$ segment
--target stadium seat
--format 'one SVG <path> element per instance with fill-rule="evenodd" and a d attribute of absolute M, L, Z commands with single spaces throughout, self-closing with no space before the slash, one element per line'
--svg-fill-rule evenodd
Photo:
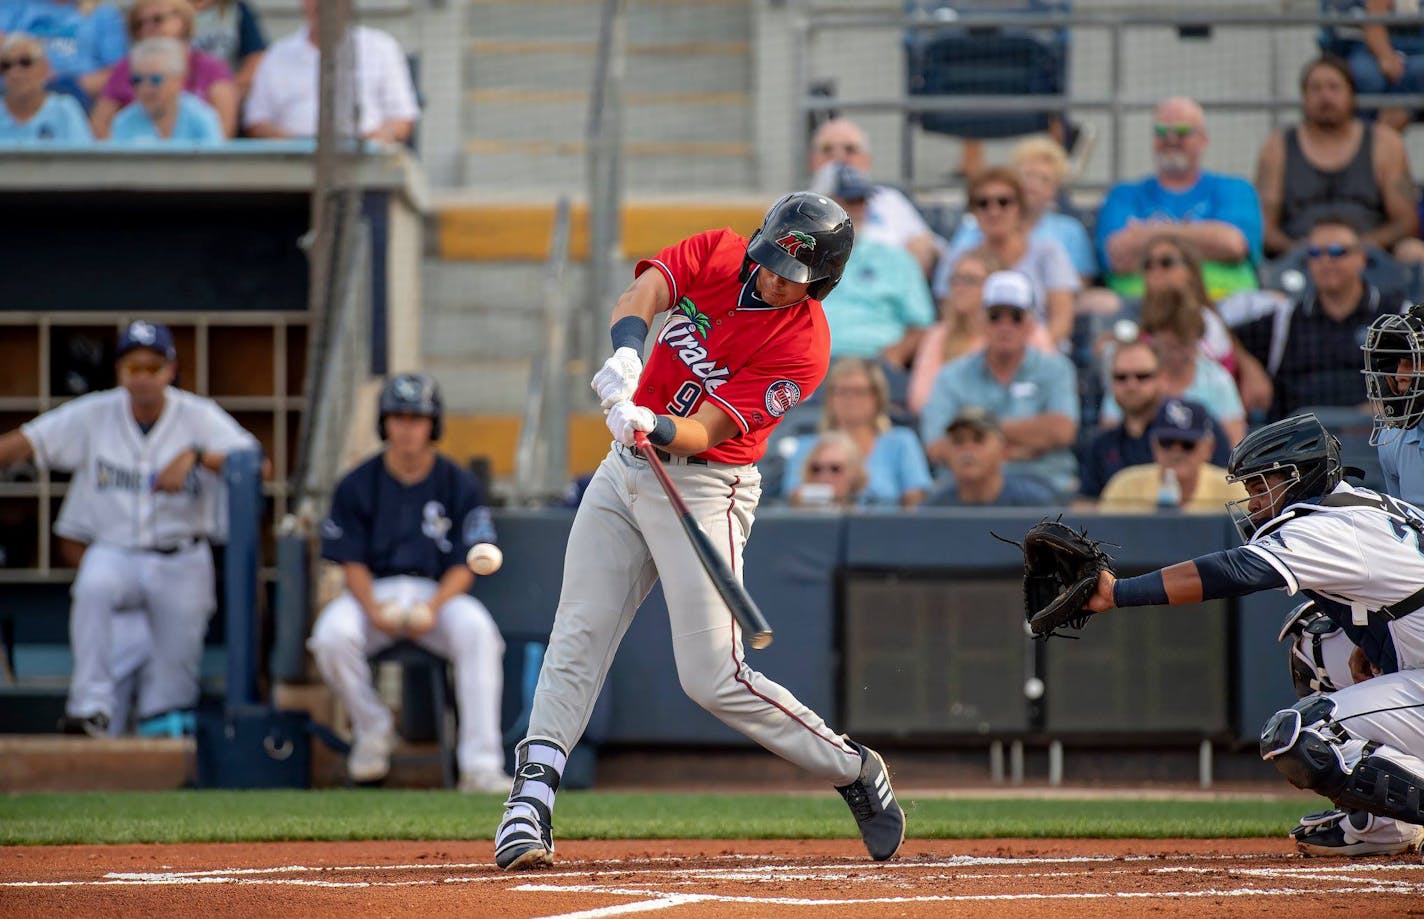
<path fill-rule="evenodd" d="M 451 681 L 449 661 L 410 640 L 400 640 L 371 656 L 369 660 L 372 665 L 389 662 L 397 663 L 408 673 L 413 670 L 423 670 L 429 685 L 434 732 L 439 748 L 436 754 L 392 754 L 391 763 L 421 764 L 438 761 L 441 767 L 443 785 L 448 788 L 455 787 L 457 779 L 455 734 L 452 717 L 455 707 L 454 689 Z M 425 733 L 412 728 L 416 707 L 407 702 L 402 711 L 402 735 Z M 407 690 L 406 700 L 412 696 Z"/>

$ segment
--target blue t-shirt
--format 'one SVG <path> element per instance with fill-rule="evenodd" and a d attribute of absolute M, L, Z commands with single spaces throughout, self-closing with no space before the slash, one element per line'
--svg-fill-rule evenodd
<path fill-rule="evenodd" d="M 1201 404 L 1213 418 L 1223 423 L 1245 418 L 1245 411 L 1236 382 L 1220 364 L 1202 354 L 1197 355 L 1193 380 L 1180 397 Z M 1122 418 L 1121 409 L 1109 391 L 1104 397 L 1101 405 L 1100 418 L 1110 421 L 1118 421 Z"/>
<path fill-rule="evenodd" d="M 184 91 L 179 97 L 178 112 L 170 138 L 163 138 L 143 107 L 137 102 L 127 105 L 115 116 L 111 131 L 111 141 L 120 144 L 142 144 L 176 142 L 203 145 L 222 144 L 225 139 L 219 117 L 214 109 L 204 101 Z"/>
<path fill-rule="evenodd" d="M 1083 224 L 1075 218 L 1057 211 L 1047 211 L 1042 215 L 1030 234 L 1030 239 L 1052 240 L 1057 242 L 1064 249 L 1078 274 L 1090 278 L 1099 275 L 1098 263 L 1093 244 Z M 966 213 L 948 244 L 951 251 L 968 251 L 983 243 L 983 235 L 973 215 Z"/>
<path fill-rule="evenodd" d="M 923 449 L 915 433 L 907 428 L 896 426 L 878 436 L 866 462 L 867 484 L 859 499 L 859 505 L 899 507 L 902 496 L 909 491 L 929 491 L 933 481 Z M 787 463 L 783 476 L 782 495 L 789 496 L 801 483 L 802 469 L 818 438 L 812 433 L 797 439 L 796 449 Z"/>
<path fill-rule="evenodd" d="M 957 487 L 953 483 L 930 495 L 921 506 L 935 507 L 981 506 L 986 507 L 1039 507 L 1056 506 L 1060 499 L 1048 485 L 1036 479 L 1005 474 L 1001 491 L 994 500 L 986 503 L 969 505 L 960 500 Z"/>
<path fill-rule="evenodd" d="M 1212 297 L 1219 298 L 1227 293 L 1256 287 L 1253 265 L 1261 260 L 1264 228 L 1260 202 L 1254 187 L 1242 178 L 1203 171 L 1197 183 L 1185 192 L 1168 191 L 1153 175 L 1136 182 L 1126 182 L 1113 187 L 1099 210 L 1096 226 L 1098 254 L 1112 287 L 1125 295 L 1139 296 L 1141 292 L 1141 275 L 1135 272 L 1121 275 L 1111 273 L 1111 262 L 1107 254 L 1107 240 L 1132 220 L 1170 223 L 1209 220 L 1231 224 L 1242 232 L 1248 245 L 1249 262 L 1233 265 L 1209 262 L 1203 264 L 1203 276 Z"/>
<path fill-rule="evenodd" d="M 0 34 L 25 33 L 43 42 L 54 80 L 59 81 L 114 65 L 124 56 L 128 47 L 127 33 L 122 14 L 114 5 L 102 4 L 84 14 L 76 3 L 61 3 L 48 0 L 0 0 Z"/>
<path fill-rule="evenodd" d="M 81 105 L 71 96 L 50 93 L 34 116 L 22 123 L 17 121 L 5 105 L 0 104 L 0 143 L 19 143 L 86 144 L 92 142 L 93 138 Z"/>
<path fill-rule="evenodd" d="M 928 327 L 936 321 L 936 312 L 922 268 L 906 249 L 870 239 L 860 239 L 854 245 L 837 287 L 824 299 L 823 305 L 830 332 L 832 356 L 873 358 L 902 339 L 908 329 Z"/>
<path fill-rule="evenodd" d="M 1382 441 L 1377 449 L 1387 493 L 1417 506 L 1424 506 L 1424 440 L 1421 436 L 1421 428 L 1417 426 L 1411 429 L 1382 432 Z"/>
<path fill-rule="evenodd" d="M 1078 423 L 1079 413 L 1076 373 L 1072 362 L 1060 354 L 1028 349 L 1012 380 L 1005 386 L 989 373 L 984 352 L 976 352 L 951 361 L 940 369 L 921 415 L 921 439 L 927 444 L 944 435 L 948 424 L 963 408 L 971 406 L 987 409 L 1001 420 L 1021 419 L 1047 413 L 1062 415 Z M 1063 494 L 1073 489 L 1077 470 L 1076 458 L 1067 447 L 1048 452 L 1032 460 L 1005 463 L 1005 474 L 1029 476 L 1046 482 Z"/>
<path fill-rule="evenodd" d="M 367 566 L 375 578 L 408 575 L 438 580 L 449 568 L 463 564 L 470 547 L 480 542 L 495 543 L 496 534 L 476 478 L 443 456 L 438 456 L 429 476 L 414 485 L 401 484 L 385 469 L 383 452 L 355 468 L 340 481 L 333 497 L 330 515 L 321 525 L 322 557 L 336 563 L 360 563 Z"/>

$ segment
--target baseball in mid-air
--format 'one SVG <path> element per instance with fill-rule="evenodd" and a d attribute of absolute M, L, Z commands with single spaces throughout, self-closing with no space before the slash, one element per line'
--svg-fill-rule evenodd
<path fill-rule="evenodd" d="M 495 545 L 488 543 L 478 543 L 469 550 L 466 560 L 468 567 L 478 575 L 489 575 L 498 571 L 502 565 L 503 559 L 502 551 Z"/>

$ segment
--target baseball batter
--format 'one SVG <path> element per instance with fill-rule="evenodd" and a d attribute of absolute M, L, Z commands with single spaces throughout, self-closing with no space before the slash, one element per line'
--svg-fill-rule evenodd
<path fill-rule="evenodd" d="M 527 738 L 517 747 L 517 774 L 496 834 L 495 861 L 506 870 L 553 863 L 552 810 L 566 756 L 581 737 L 618 646 L 640 603 L 660 578 L 670 617 L 674 657 L 682 688 L 696 703 L 771 751 L 836 786 L 854 813 L 869 852 L 876 859 L 890 858 L 904 839 L 904 819 L 880 755 L 838 734 L 782 687 L 751 668 L 745 660 L 739 627 L 705 573 L 647 463 L 634 445 L 634 431 L 647 432 L 686 503 L 738 576 L 760 493 L 759 460 L 772 427 L 823 380 L 829 362 L 829 336 L 820 300 L 838 283 L 855 233 L 843 209 L 820 194 L 796 193 L 777 200 L 750 241 L 725 228 L 692 236 L 635 265 L 635 280 L 617 301 L 610 325 L 614 354 L 593 379 L 614 441 L 579 505 L 567 545 L 561 598 L 533 703 Z M 671 310 L 643 368 L 644 341 L 655 315 Z"/>
<path fill-rule="evenodd" d="M 323 677 L 350 712 L 354 739 L 347 763 L 351 779 L 362 782 L 380 781 L 389 771 L 393 736 L 393 716 L 375 694 L 368 658 L 402 637 L 411 639 L 454 664 L 458 715 L 457 757 L 462 791 L 503 792 L 508 785 L 499 723 L 504 641 L 487 608 L 468 593 L 475 579 L 464 560 L 472 545 L 494 542 L 494 529 L 477 480 L 434 448 L 442 429 L 442 401 L 435 380 L 426 374 L 402 374 L 387 381 L 380 395 L 377 431 L 387 448 L 348 473 L 337 486 L 328 518 L 321 527 L 323 557 L 342 566 L 347 589 L 322 610 L 308 643 Z"/>
<path fill-rule="evenodd" d="M 0 437 L 0 466 L 33 457 L 40 467 L 73 472 L 68 493 L 74 505 L 73 533 L 91 536 L 72 587 L 70 638 L 74 661 L 63 729 L 103 736 L 114 715 L 114 619 L 116 611 L 139 607 L 147 614 L 152 650 L 140 682 L 137 715 L 141 719 L 196 706 L 203 637 L 215 605 L 213 561 L 206 539 L 208 514 L 196 468 L 219 472 L 228 452 L 258 448 L 257 442 L 213 401 L 172 387 L 177 357 L 170 330 L 161 324 L 135 320 L 121 334 L 117 354 L 118 388 L 79 397 Z"/>
<path fill-rule="evenodd" d="M 1264 426 L 1245 437 L 1233 451 L 1228 470 L 1232 481 L 1243 483 L 1250 497 L 1227 505 L 1247 544 L 1125 580 L 1103 571 L 1087 608 L 1095 613 L 1128 606 L 1192 603 L 1274 589 L 1303 593 L 1345 631 L 1371 661 L 1386 661 L 1391 646 L 1399 669 L 1327 694 L 1312 694 L 1273 716 L 1261 731 L 1261 753 L 1296 787 L 1317 791 L 1345 811 L 1358 810 L 1410 824 L 1424 823 L 1424 684 L 1424 511 L 1400 500 L 1343 483 L 1339 442 L 1309 413 Z"/>

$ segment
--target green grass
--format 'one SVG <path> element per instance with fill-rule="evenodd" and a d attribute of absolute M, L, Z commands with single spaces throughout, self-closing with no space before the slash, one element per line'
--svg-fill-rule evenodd
<path fill-rule="evenodd" d="M 490 839 L 500 812 L 500 798 L 438 791 L 368 790 L 321 791 L 195 791 L 10 795 L 0 797 L 0 845 L 157 842 L 168 843 L 300 840 L 435 839 Z M 1061 837 L 1097 838 L 1246 837 L 1283 835 L 1312 803 L 1299 798 L 1234 800 L 1050 799 L 916 798 L 913 794 L 901 796 L 908 813 L 912 838 Z M 854 829 L 845 806 L 836 795 L 771 795 L 567 792 L 559 796 L 556 826 L 559 839 L 716 838 L 854 838 Z"/>

